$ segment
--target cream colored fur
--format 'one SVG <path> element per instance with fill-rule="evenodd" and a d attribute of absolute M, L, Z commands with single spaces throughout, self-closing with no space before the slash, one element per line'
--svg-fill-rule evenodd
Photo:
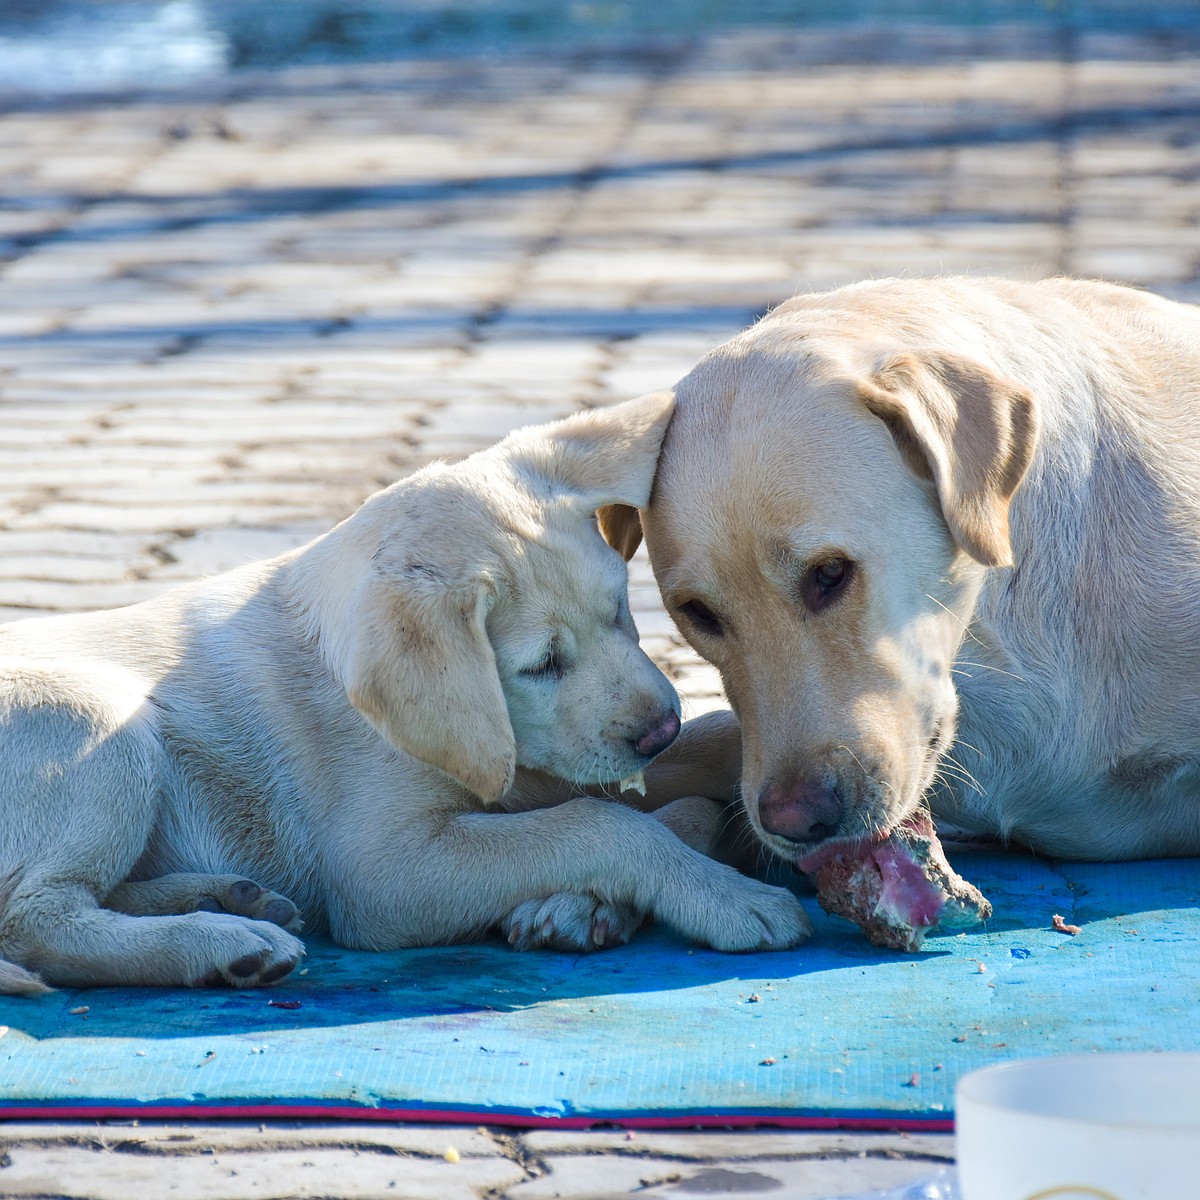
<path fill-rule="evenodd" d="M 808 922 L 791 893 L 756 882 L 704 855 L 718 835 L 719 808 L 694 792 L 729 799 L 736 781 L 711 766 L 729 730 L 690 726 L 650 771 L 648 807 L 662 806 L 661 820 L 627 805 L 580 794 L 584 785 L 614 785 L 650 766 L 647 731 L 678 729 L 675 692 L 640 649 L 627 603 L 625 564 L 600 539 L 593 514 L 602 503 L 645 504 L 671 401 L 657 396 L 521 432 L 453 467 L 433 466 L 373 496 L 350 518 L 301 550 L 173 591 L 154 601 L 111 612 L 31 620 L 0 627 L 0 991 L 33 991 L 43 985 L 261 984 L 283 977 L 302 957 L 298 916 L 347 947 L 392 948 L 474 939 L 499 926 L 515 945 L 587 948 L 624 940 L 651 913 L 692 939 L 729 951 L 794 945 L 808 933 Z"/>
<path fill-rule="evenodd" d="M 1200 854 L 1200 310 L 1118 286 L 1058 279 L 1032 283 L 948 278 L 877 281 L 794 299 L 703 360 L 681 383 L 650 503 L 641 518 L 664 601 L 690 642 L 719 668 L 744 731 L 745 800 L 750 818 L 769 847 L 800 860 L 822 839 L 888 831 L 927 796 L 939 818 L 1062 856 L 1108 859 Z M 608 539 L 628 555 L 639 539 L 636 513 L 619 506 L 600 515 Z"/>

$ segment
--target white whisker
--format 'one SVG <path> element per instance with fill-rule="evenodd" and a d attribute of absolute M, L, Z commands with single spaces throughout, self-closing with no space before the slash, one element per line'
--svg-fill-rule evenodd
<path fill-rule="evenodd" d="M 959 624 L 963 630 L 965 638 L 969 638 L 981 646 L 985 644 L 975 635 L 971 631 L 968 623 L 946 605 L 935 597 L 927 593 L 924 593 L 925 597 L 930 600 L 941 608 Z"/>
<path fill-rule="evenodd" d="M 958 659 L 950 670 L 955 671 L 959 668 L 964 666 L 992 672 L 1005 676 L 1022 683 L 1027 682 L 1023 677 L 1013 673 L 991 665 L 968 660 Z M 962 674 L 971 677 L 968 673 L 959 671 Z"/>

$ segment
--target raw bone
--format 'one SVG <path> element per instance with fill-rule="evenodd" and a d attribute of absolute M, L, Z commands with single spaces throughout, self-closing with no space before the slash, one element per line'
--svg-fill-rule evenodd
<path fill-rule="evenodd" d="M 993 908 L 983 895 L 950 867 L 927 812 L 923 808 L 896 828 L 883 842 L 841 846 L 821 856 L 810 856 L 802 867 L 816 885 L 820 902 L 825 911 L 845 917 L 860 926 L 874 945 L 914 952 L 920 949 L 927 933 L 933 929 L 963 929 L 990 918 Z"/>

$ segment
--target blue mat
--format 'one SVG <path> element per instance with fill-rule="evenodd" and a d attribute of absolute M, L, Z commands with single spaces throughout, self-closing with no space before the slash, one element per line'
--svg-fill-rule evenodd
<path fill-rule="evenodd" d="M 233 1116 L 465 1121 L 525 1125 L 731 1125 L 767 1123 L 806 1127 L 949 1128 L 955 1080 L 965 1071 L 1000 1060 L 1053 1053 L 1119 1050 L 1200 1050 L 1200 859 L 1119 865 L 1051 864 L 1016 854 L 955 855 L 955 864 L 993 901 L 996 915 L 983 932 L 930 938 L 919 955 L 875 950 L 848 923 L 825 915 L 808 899 L 818 928 L 812 943 L 793 952 L 734 956 L 693 949 L 660 928 L 645 931 L 628 947 L 587 956 L 514 952 L 499 944 L 389 953 L 353 953 L 313 940 L 303 974 L 273 989 L 248 991 L 98 989 L 0 1001 L 0 1117 Z M 1074 938 L 1051 930 L 1055 912 L 1083 928 Z"/>

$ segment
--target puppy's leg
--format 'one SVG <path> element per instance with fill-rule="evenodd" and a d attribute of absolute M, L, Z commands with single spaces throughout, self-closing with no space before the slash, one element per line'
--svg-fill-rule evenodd
<path fill-rule="evenodd" d="M 66 881 L 31 876 L 12 897 L 0 932 L 0 954 L 36 972 L 48 983 L 61 986 L 255 986 L 275 982 L 294 969 L 305 951 L 299 940 L 273 924 L 224 914 L 197 912 L 181 916 L 135 917 L 100 907 L 88 887 Z"/>
<path fill-rule="evenodd" d="M 0 674 L 0 803 L 6 819 L 0 825 L 0 957 L 40 974 L 48 983 L 64 985 L 174 985 L 221 981 L 242 986 L 273 981 L 293 968 L 303 953 L 302 943 L 276 926 L 231 915 L 200 912 L 180 916 L 134 917 L 101 908 L 99 903 L 131 872 L 155 825 L 166 763 L 151 704 L 126 673 L 100 666 L 93 674 L 10 663 Z"/>
<path fill-rule="evenodd" d="M 738 796 L 741 762 L 741 728 L 731 711 L 714 711 L 686 723 L 674 743 L 653 762 L 645 774 L 645 795 L 630 790 L 619 795 L 620 802 L 650 814 L 694 850 L 753 875 L 762 853 L 758 839 L 748 830 Z M 498 931 L 517 949 L 541 947 L 586 951 L 625 943 L 647 921 L 649 913 L 626 904 L 606 903 L 593 896 L 563 892 L 523 902 L 501 920 Z M 528 777 L 505 802 L 510 812 L 559 804 L 581 794 L 611 796 L 612 785 L 580 787 L 543 775 Z"/>
<path fill-rule="evenodd" d="M 422 834 L 414 821 L 404 827 L 405 838 L 379 835 L 364 847 L 343 885 L 330 895 L 331 933 L 341 943 L 366 949 L 453 943 L 479 937 L 527 902 L 564 893 L 652 915 L 693 940 L 723 950 L 781 949 L 799 944 L 811 933 L 811 921 L 791 892 L 756 881 L 689 848 L 656 819 L 618 803 L 582 797 L 548 810 L 525 812 L 465 812 L 435 815 Z"/>
<path fill-rule="evenodd" d="M 235 875 L 210 875 L 198 873 L 175 873 L 144 881 L 123 883 L 113 890 L 104 901 L 104 907 L 133 916 L 179 915 L 196 911 L 221 912 L 269 922 L 297 933 L 304 927 L 297 906 L 282 895 L 262 888 L 251 880 Z"/>
<path fill-rule="evenodd" d="M 558 950 L 586 951 L 623 945 L 650 919 L 650 914 L 626 904 L 607 903 L 594 896 L 563 892 L 541 899 L 530 900 L 518 906 L 499 923 L 498 930 L 517 950 L 548 948 Z M 741 805 L 726 805 L 703 796 L 680 796 L 650 814 L 696 852 L 751 873 L 758 860 L 757 839 L 744 837 Z"/>

